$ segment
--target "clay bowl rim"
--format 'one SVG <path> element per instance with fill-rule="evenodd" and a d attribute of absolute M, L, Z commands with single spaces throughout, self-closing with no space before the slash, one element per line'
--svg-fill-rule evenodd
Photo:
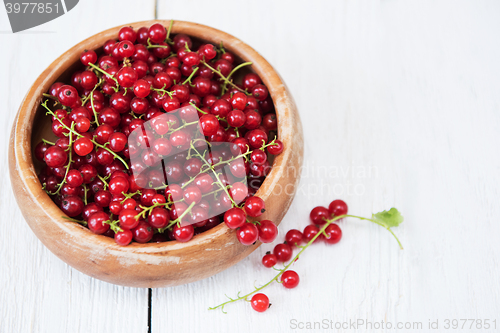
<path fill-rule="evenodd" d="M 127 246 L 119 246 L 112 238 L 92 233 L 89 229 L 75 222 L 68 222 L 62 218 L 65 214 L 51 199 L 43 189 L 35 171 L 32 152 L 33 123 L 38 109 L 43 98 L 42 94 L 68 69 L 79 60 L 79 54 L 86 49 L 97 49 L 103 45 L 105 41 L 116 37 L 120 28 L 124 26 L 131 26 L 135 29 L 144 26 L 149 26 L 155 23 L 161 23 L 165 26 L 169 25 L 171 20 L 149 20 L 128 24 L 124 24 L 98 33 L 80 42 L 65 52 L 49 65 L 39 76 L 30 88 L 21 105 L 13 126 L 14 142 L 15 163 L 18 170 L 20 179 L 25 188 L 37 205 L 53 223 L 57 223 L 60 228 L 74 237 L 79 237 L 80 241 L 87 240 L 95 246 L 131 254 L 144 253 L 164 253 L 173 250 L 196 247 L 228 232 L 229 228 L 223 222 L 211 229 L 194 236 L 189 242 L 183 243 L 176 241 L 171 241 L 159 243 L 142 243 L 133 242 Z M 270 174 L 266 178 L 256 194 L 266 201 L 273 191 L 273 186 L 267 186 L 267 191 L 263 193 L 262 189 L 268 184 L 272 183 L 284 175 L 279 170 L 284 168 L 288 158 L 283 157 L 290 155 L 292 137 L 282 139 L 281 135 L 286 129 L 279 117 L 288 112 L 289 103 L 276 103 L 280 100 L 291 98 L 284 89 L 273 89 L 277 87 L 284 86 L 284 82 L 274 68 L 256 51 L 251 47 L 237 38 L 220 30 L 207 26 L 191 22 L 173 20 L 172 34 L 184 33 L 193 37 L 219 45 L 220 41 L 229 40 L 234 42 L 223 45 L 226 49 L 245 61 L 252 61 L 251 69 L 260 76 L 263 82 L 268 88 L 275 107 L 278 123 L 278 138 L 283 141 L 284 151 L 275 158 Z M 277 225 L 282 221 L 274 221 Z"/>

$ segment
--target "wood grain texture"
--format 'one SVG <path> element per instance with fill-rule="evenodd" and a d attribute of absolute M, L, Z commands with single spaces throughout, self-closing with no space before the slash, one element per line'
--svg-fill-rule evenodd
<path fill-rule="evenodd" d="M 194 331 L 291 332 L 290 320 L 319 321 L 325 319 L 341 322 L 360 319 L 395 322 L 439 320 L 464 318 L 499 319 L 499 248 L 498 244 L 500 209 L 497 201 L 500 183 L 498 150 L 500 142 L 500 82 L 499 3 L 492 1 L 301 1 L 287 2 L 255 1 L 241 9 L 230 1 L 214 0 L 207 4 L 196 0 L 177 2 L 159 0 L 160 18 L 189 19 L 227 31 L 253 46 L 280 72 L 295 98 L 303 120 L 305 140 L 305 165 L 298 193 L 280 228 L 281 236 L 290 228 L 304 228 L 311 208 L 339 197 L 348 201 L 351 213 L 365 215 L 395 206 L 403 212 L 406 220 L 396 231 L 406 249 L 400 252 L 388 233 L 377 226 L 354 220 L 341 222 L 345 237 L 337 246 L 318 245 L 306 252 L 294 267 L 302 279 L 297 289 L 289 291 L 277 284 L 266 291 L 274 306 L 264 314 L 254 313 L 246 303 L 227 306 L 228 315 L 205 310 L 225 300 L 224 294 L 235 296 L 238 291 L 246 292 L 270 279 L 274 273 L 260 266 L 260 258 L 272 245 L 262 246 L 240 264 L 209 279 L 185 286 L 153 290 L 153 331 Z M 179 321 L 166 318 L 184 318 L 186 313 L 196 313 L 196 319 Z M 386 332 L 412 332 L 394 329 Z"/>
<path fill-rule="evenodd" d="M 117 4 L 92 0 L 86 0 L 79 3 L 73 10 L 54 21 L 18 34 L 7 33 L 10 28 L 5 10 L 0 7 L 0 42 L 5 46 L 0 55 L 0 96 L 3 102 L 0 111 L 3 120 L 0 124 L 0 134 L 3 142 L 0 146 L 0 175 L 0 210 L 3 228 L 0 238 L 0 311 L 0 332 L 110 332 L 117 331 L 134 333 L 147 332 L 148 314 L 148 289 L 127 288 L 116 286 L 93 279 L 71 268 L 55 256 L 35 237 L 23 218 L 13 196 L 8 175 L 8 136 L 18 108 L 28 89 L 38 76 L 57 56 L 81 40 L 95 33 L 122 23 L 152 18 L 154 14 L 154 0 L 139 3 L 129 0 L 119 1 L 127 10 L 120 11 L 120 15 L 109 15 Z"/>

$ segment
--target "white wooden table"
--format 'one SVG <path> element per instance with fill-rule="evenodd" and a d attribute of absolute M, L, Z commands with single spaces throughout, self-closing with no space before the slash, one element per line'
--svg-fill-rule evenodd
<path fill-rule="evenodd" d="M 340 323 L 352 321 L 422 322 L 423 331 L 428 331 L 428 322 L 438 320 L 442 332 L 446 319 L 487 319 L 500 330 L 500 236 L 500 159 L 496 157 L 500 144 L 500 3 L 496 1 L 278 1 L 256 0 L 244 5 L 227 0 L 141 1 L 126 0 L 114 1 L 82 0 L 72 11 L 54 21 L 13 36 L 4 10 L 0 8 L 0 79 L 1 115 L 0 212 L 0 332 L 148 332 L 148 314 L 152 315 L 150 332 L 286 332 L 303 323 L 326 320 Z M 254 281 L 265 282 L 274 274 L 260 265 L 261 256 L 273 246 L 265 245 L 233 268 L 206 280 L 184 286 L 153 290 L 149 300 L 148 290 L 119 287 L 90 278 L 62 263 L 37 240 L 20 214 L 10 188 L 7 157 L 8 135 L 18 107 L 31 83 L 54 58 L 84 38 L 112 26 L 153 18 L 187 20 L 206 24 L 227 31 L 253 46 L 276 67 L 287 83 L 299 107 L 306 139 L 305 166 L 299 191 L 279 231 L 295 227 L 302 229 L 308 222 L 308 212 L 316 205 L 326 205 L 335 198 L 347 200 L 352 214 L 365 215 L 395 206 L 405 215 L 405 222 L 396 231 L 406 249 L 400 251 L 388 232 L 368 222 L 349 220 L 342 223 L 344 237 L 337 246 L 317 245 L 306 251 L 294 268 L 301 276 L 299 287 L 290 291 L 276 284 L 265 290 L 274 306 L 264 314 L 255 313 L 246 302 L 227 306 L 228 315 L 206 309 L 223 301 L 225 292 L 230 295 L 251 290 Z M 410 329 L 381 329 L 376 331 L 417 331 Z M 488 331 L 467 327 L 460 332 Z M 372 331 L 361 325 L 358 331 Z M 346 327 L 339 331 L 355 331 Z"/>

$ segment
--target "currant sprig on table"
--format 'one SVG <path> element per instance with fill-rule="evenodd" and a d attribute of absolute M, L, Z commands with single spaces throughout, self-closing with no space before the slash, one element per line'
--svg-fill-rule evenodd
<path fill-rule="evenodd" d="M 262 259 L 262 263 L 265 267 L 272 268 L 278 271 L 268 282 L 259 287 L 255 287 L 253 291 L 241 296 L 239 292 L 235 298 L 228 297 L 229 300 L 208 309 L 210 310 L 221 309 L 225 314 L 224 307 L 228 304 L 243 300 L 250 302 L 253 309 L 259 312 L 265 312 L 270 306 L 269 300 L 266 295 L 259 292 L 270 285 L 275 282 L 280 283 L 286 288 L 291 289 L 297 287 L 300 280 L 299 275 L 294 271 L 289 269 L 300 257 L 305 250 L 311 245 L 319 240 L 323 240 L 326 244 L 335 244 L 339 242 L 342 236 L 342 232 L 336 221 L 346 218 L 356 218 L 362 220 L 368 220 L 385 228 L 393 235 L 401 250 L 403 248 L 398 238 L 393 232 L 391 228 L 399 226 L 403 221 L 403 217 L 396 208 L 392 208 L 388 211 L 383 211 L 372 215 L 372 217 L 368 218 L 347 214 L 348 208 L 346 203 L 341 200 L 334 200 L 327 208 L 320 206 L 316 207 L 311 211 L 310 216 L 312 224 L 306 226 L 303 232 L 295 229 L 288 231 L 285 237 L 286 241 L 275 246 L 273 253 L 268 252 Z M 292 258 L 294 247 L 298 248 L 299 252 Z M 279 262 L 285 263 L 283 268 L 277 268 L 276 265 Z M 303 241 L 308 242 L 304 245 L 301 245 Z M 251 300 L 247 299 L 252 296 Z"/>
<path fill-rule="evenodd" d="M 116 39 L 104 43 L 101 54 L 86 49 L 80 56 L 82 67 L 73 72 L 69 82 L 55 82 L 43 96 L 42 106 L 52 119 L 52 132 L 58 139 L 54 142 L 44 139 L 35 148 L 35 157 L 45 165 L 39 176 L 42 186 L 65 214 L 64 218 L 87 227 L 94 233 L 114 237 L 118 244 L 126 245 L 132 242 L 188 241 L 195 235 L 225 221 L 243 244 L 254 244 L 258 238 L 264 242 L 273 241 L 277 234 L 276 226 L 270 221 L 256 221 L 265 210 L 264 200 L 253 196 L 271 168 L 270 156 L 283 152 L 283 143 L 277 139 L 277 121 L 270 93 L 258 75 L 250 72 L 251 62 L 238 62 L 232 52 L 208 43 L 202 44 L 183 34 L 171 35 L 172 20 L 167 30 L 161 23 L 135 30 L 130 27 L 121 28 Z M 132 170 L 139 165 L 129 158 L 134 152 L 129 137 L 136 129 L 143 128 L 145 121 L 152 125 L 152 136 L 147 138 L 152 151 L 164 160 L 173 155 L 178 163 L 174 169 L 178 171 L 179 185 L 159 181 L 152 170 L 134 176 Z M 192 138 L 187 131 L 198 126 L 202 135 Z M 211 207 L 224 207 L 223 212 L 211 218 Z M 205 141 L 210 150 L 202 150 L 197 146 L 198 140 Z M 150 166 L 145 155 L 139 155 L 139 164 Z M 230 148 L 218 148 L 215 142 L 230 142 Z M 246 187 L 247 179 L 253 185 Z"/>

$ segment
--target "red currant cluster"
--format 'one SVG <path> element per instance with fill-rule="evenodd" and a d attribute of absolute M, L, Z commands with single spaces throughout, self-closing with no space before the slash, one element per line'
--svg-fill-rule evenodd
<path fill-rule="evenodd" d="M 311 224 L 305 227 L 303 232 L 296 229 L 289 230 L 286 234 L 284 243 L 277 244 L 274 248 L 273 253 L 269 252 L 262 258 L 262 264 L 267 268 L 273 267 L 279 262 L 284 263 L 292 259 L 293 253 L 293 248 L 303 248 L 300 244 L 310 242 L 314 243 L 322 240 L 328 244 L 335 244 L 339 242 L 342 236 L 342 232 L 338 224 L 330 223 L 320 234 L 320 227 L 326 224 L 332 218 L 347 214 L 348 208 L 346 203 L 341 200 L 335 200 L 330 203 L 328 208 L 321 206 L 316 207 L 311 210 L 310 215 Z M 284 270 L 281 274 L 280 281 L 285 288 L 291 289 L 296 287 L 300 282 L 299 276 L 294 270 Z M 266 295 L 259 293 L 252 296 L 251 303 L 253 309 L 259 312 L 265 311 L 269 306 L 269 301 Z"/>
<path fill-rule="evenodd" d="M 247 300 L 251 295 L 250 303 L 253 309 L 258 312 L 264 312 L 270 307 L 269 298 L 264 294 L 259 292 L 274 282 L 278 282 L 288 289 L 292 289 L 298 286 L 300 279 L 298 274 L 294 271 L 289 269 L 299 258 L 300 255 L 312 244 L 319 240 L 323 240 L 328 244 L 335 244 L 339 242 L 342 236 L 342 232 L 339 226 L 334 222 L 349 216 L 347 214 L 348 208 L 346 203 L 341 200 L 333 200 L 327 208 L 319 206 L 312 209 L 310 215 L 311 224 L 305 227 L 303 233 L 296 229 L 289 230 L 286 234 L 284 243 L 277 244 L 274 248 L 273 253 L 267 252 L 262 259 L 262 264 L 270 269 L 272 267 L 279 272 L 272 279 L 262 286 L 247 294 L 234 299 L 229 297 L 229 300 L 209 309 L 214 309 L 221 308 L 224 312 L 224 306 L 228 304 L 241 300 Z M 298 253 L 293 258 L 293 251 L 294 247 L 300 249 Z M 284 268 L 276 268 L 278 262 L 283 263 Z M 273 234 L 275 239 L 277 234 Z M 306 245 L 302 245 L 305 241 Z"/>
<path fill-rule="evenodd" d="M 220 308 L 223 312 L 226 304 L 244 300 L 250 302 L 253 309 L 259 312 L 264 312 L 270 307 L 269 298 L 260 291 L 275 282 L 281 283 L 286 288 L 291 289 L 296 287 L 300 283 L 299 275 L 294 271 L 289 269 L 299 258 L 308 247 L 319 240 L 322 240 L 328 244 L 335 244 L 339 242 L 342 237 L 342 232 L 339 226 L 333 222 L 349 217 L 372 222 L 384 228 L 391 233 L 398 243 L 399 247 L 403 249 L 402 244 L 392 230 L 392 228 L 399 226 L 404 219 L 400 212 L 395 208 L 374 214 L 370 218 L 347 214 L 348 210 L 347 204 L 341 200 L 335 200 L 330 203 L 328 208 L 320 206 L 313 208 L 310 213 L 311 224 L 305 227 L 303 233 L 296 229 L 292 229 L 287 232 L 284 243 L 276 245 L 272 253 L 269 252 L 263 257 L 262 262 L 265 267 L 272 267 L 279 272 L 268 282 L 248 293 L 241 296 L 239 292 L 237 297 L 233 298 L 226 296 L 229 300 L 209 309 L 212 310 Z M 275 266 L 278 262 L 282 262 L 284 267 L 279 269 Z M 292 259 L 294 247 L 300 249 Z M 306 245 L 301 245 L 304 241 Z"/>
<path fill-rule="evenodd" d="M 35 147 L 35 157 L 46 164 L 39 175 L 43 187 L 71 220 L 86 225 L 92 232 L 112 237 L 121 245 L 127 245 L 133 240 L 140 243 L 174 240 L 184 242 L 224 221 L 230 229 L 236 229 L 239 242 L 248 245 L 256 241 L 271 242 L 277 237 L 277 227 L 269 220 L 250 222 L 247 217 L 259 217 L 265 210 L 264 201 L 254 195 L 271 169 L 270 155 L 279 155 L 283 150 L 283 143 L 276 139 L 277 120 L 268 90 L 258 75 L 250 72 L 243 76 L 241 84 L 234 83 L 233 78 L 237 70 L 252 63 L 237 63 L 235 55 L 219 47 L 192 39 L 183 33 L 170 37 L 171 25 L 167 30 L 161 23 L 135 30 L 129 27 L 120 28 L 118 40 L 110 40 L 104 43 L 102 56 L 91 50 L 83 52 L 80 58 L 84 68 L 73 73 L 70 85 L 58 81 L 52 85 L 42 105 L 52 117 L 52 131 L 59 138 L 54 142 L 44 140 Z M 152 136 L 140 135 L 131 140 L 134 130 L 144 130 L 146 122 L 152 126 Z M 199 135 L 210 148 L 201 153 L 195 147 Z M 171 157 L 161 173 L 153 167 L 166 156 Z M 216 167 L 228 166 L 229 173 L 218 173 Z M 198 129 L 198 137 L 188 130 L 194 127 Z M 163 173 L 176 184 L 167 184 Z M 222 142 L 230 142 L 227 146 L 216 146 Z M 136 145 L 151 148 L 140 150 Z"/>

